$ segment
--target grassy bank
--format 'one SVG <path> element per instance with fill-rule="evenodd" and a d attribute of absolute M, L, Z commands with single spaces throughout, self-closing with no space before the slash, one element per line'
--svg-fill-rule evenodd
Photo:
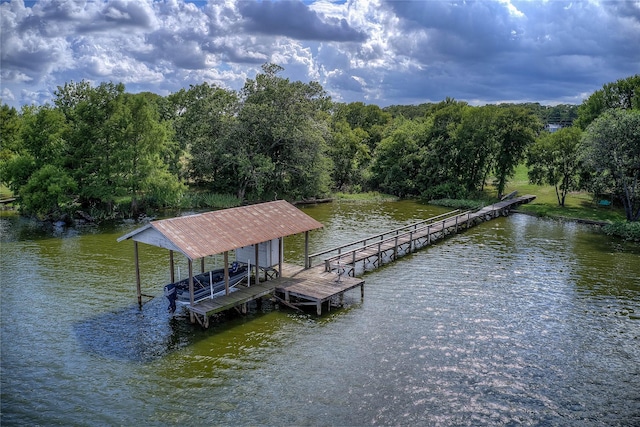
<path fill-rule="evenodd" d="M 598 200 L 594 200 L 591 194 L 586 192 L 573 192 L 567 195 L 564 207 L 559 206 L 554 188 L 550 186 L 541 186 L 529 184 L 526 167 L 522 165 L 517 169 L 516 174 L 509 182 L 505 192 L 507 194 L 513 191 L 518 191 L 518 195 L 531 194 L 538 196 L 532 203 L 520 206 L 519 210 L 540 216 L 564 219 L 579 219 L 600 222 L 611 222 L 626 221 L 624 209 L 612 206 L 605 207 L 598 204 Z"/>
<path fill-rule="evenodd" d="M 533 185 L 529 183 L 526 166 L 522 165 L 516 171 L 515 176 L 509 181 L 505 191 L 505 195 L 517 190 L 518 195 L 532 194 L 536 196 L 535 200 L 529 204 L 521 205 L 518 210 L 535 216 L 603 225 L 602 231 L 608 235 L 615 236 L 630 241 L 640 242 L 640 223 L 627 223 L 623 207 L 612 206 L 601 206 L 589 192 L 573 192 L 567 195 L 564 207 L 559 206 L 554 187 Z M 470 200 L 454 200 L 446 199 L 433 201 L 429 203 L 460 209 L 476 209 L 496 202 L 497 192 L 493 186 L 488 185 L 483 193 L 477 194 Z"/>
<path fill-rule="evenodd" d="M 377 192 L 355 193 L 345 193 L 339 192 L 332 195 L 332 198 L 336 200 L 346 200 L 369 201 L 391 201 L 399 199 L 394 196 L 381 193 Z"/>

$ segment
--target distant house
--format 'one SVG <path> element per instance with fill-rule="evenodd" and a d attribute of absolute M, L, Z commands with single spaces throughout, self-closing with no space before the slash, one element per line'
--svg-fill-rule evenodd
<path fill-rule="evenodd" d="M 559 130 L 564 127 L 562 126 L 563 125 L 550 123 L 545 126 L 545 130 L 546 130 L 551 133 L 553 133 Z"/>

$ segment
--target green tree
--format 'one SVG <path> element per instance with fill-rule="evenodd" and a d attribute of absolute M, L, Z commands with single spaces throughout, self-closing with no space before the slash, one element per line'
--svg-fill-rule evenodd
<path fill-rule="evenodd" d="M 0 172 L 2 181 L 8 184 L 9 188 L 16 194 L 26 184 L 33 173 L 48 164 L 61 166 L 67 149 L 66 137 L 68 132 L 65 117 L 58 109 L 46 105 L 41 107 L 29 106 L 23 107 L 18 124 L 16 116 L 11 114 L 9 118 L 10 123 L 6 124 L 12 132 L 7 135 L 8 149 L 3 151 L 2 165 Z"/>
<path fill-rule="evenodd" d="M 70 209 L 73 206 L 76 187 L 75 181 L 62 169 L 56 166 L 48 164 L 42 167 L 31 176 L 28 181 L 20 190 L 20 209 L 23 214 L 37 217 L 41 219 L 58 219 L 64 216 Z"/>
<path fill-rule="evenodd" d="M 586 164 L 595 171 L 592 183 L 592 188 L 608 188 L 622 201 L 628 221 L 636 221 L 640 219 L 640 110 L 634 110 L 612 109 L 602 114 L 587 127 L 583 137 L 584 149 L 583 153 Z"/>
<path fill-rule="evenodd" d="M 472 107 L 468 106 L 463 110 L 461 119 L 454 132 L 454 138 L 457 148 L 458 156 L 455 162 L 460 182 L 467 191 L 481 190 L 490 172 L 497 145 L 497 131 L 496 118 L 498 111 L 498 107 L 489 105 L 481 107 Z"/>
<path fill-rule="evenodd" d="M 125 97 L 124 107 L 121 111 L 124 116 L 120 118 L 120 133 L 117 137 L 123 144 L 117 144 L 123 148 L 114 154 L 114 160 L 119 166 L 116 176 L 122 177 L 118 185 L 123 187 L 127 195 L 131 196 L 131 208 L 134 215 L 138 213 L 138 204 L 141 199 L 151 199 L 156 204 L 162 207 L 169 205 L 179 199 L 183 191 L 183 187 L 176 176 L 170 173 L 168 166 L 163 160 L 163 156 L 166 151 L 166 146 L 170 144 L 172 133 L 168 123 L 160 121 L 156 105 L 150 102 L 147 96 L 138 94 Z"/>
<path fill-rule="evenodd" d="M 513 176 L 515 169 L 523 160 L 527 149 L 535 140 L 537 134 L 541 128 L 541 124 L 535 115 L 526 109 L 518 106 L 509 106 L 500 108 L 496 112 L 496 140 L 497 146 L 494 161 L 493 171 L 495 175 L 498 197 L 502 197 L 508 178 Z"/>
<path fill-rule="evenodd" d="M 407 119 L 412 119 L 423 118 L 427 115 L 428 111 L 432 108 L 434 104 L 430 103 L 424 103 L 417 105 L 393 105 L 383 108 L 383 111 L 390 114 L 393 119 L 397 118 L 402 116 Z"/>
<path fill-rule="evenodd" d="M 371 104 L 367 105 L 361 102 L 355 102 L 347 104 L 334 104 L 333 122 L 338 122 L 343 120 L 348 123 L 352 130 L 360 129 L 366 133 L 367 137 L 365 141 L 372 152 L 383 137 L 384 131 L 391 121 L 391 114 L 381 109 L 376 105 Z"/>
<path fill-rule="evenodd" d="M 228 139 L 230 133 L 235 125 L 240 105 L 237 93 L 216 86 L 203 83 L 178 92 L 169 97 L 176 113 L 174 121 L 175 135 L 178 147 L 188 153 L 187 170 L 185 177 L 199 185 L 208 186 L 212 191 L 229 192 L 231 177 L 224 176 L 224 140 Z"/>
<path fill-rule="evenodd" d="M 226 148 L 229 167 L 235 169 L 238 186 L 237 195 L 242 198 L 247 190 L 254 191 L 254 197 L 261 199 L 275 197 L 297 199 L 323 195 L 329 191 L 330 177 L 330 163 L 328 159 L 326 142 L 330 135 L 328 111 L 332 103 L 319 83 L 292 82 L 277 75 L 283 69 L 275 64 L 265 64 L 262 71 L 254 80 L 248 79 L 241 93 L 242 106 L 238 116 L 237 127 L 233 133 L 236 137 Z"/>
<path fill-rule="evenodd" d="M 24 107 L 22 113 L 23 122 L 21 135 L 23 148 L 34 158 L 36 168 L 40 168 L 46 164 L 61 165 L 68 149 L 66 137 L 68 137 L 68 128 L 64 114 L 58 109 L 47 105 L 39 107 Z"/>
<path fill-rule="evenodd" d="M 421 192 L 418 182 L 425 171 L 423 167 L 426 155 L 425 142 L 425 136 L 428 132 L 428 125 L 425 121 L 408 120 L 401 117 L 395 120 L 389 135 L 382 140 L 378 146 L 371 167 L 371 179 L 373 186 L 384 192 L 402 197 L 407 196 L 418 196 Z"/>
<path fill-rule="evenodd" d="M 37 169 L 35 160 L 32 155 L 25 151 L 20 153 L 11 155 L 0 163 L 0 180 L 7 185 L 10 190 L 16 195 L 19 194 L 20 188 L 26 184 L 31 176 Z"/>
<path fill-rule="evenodd" d="M 446 100 L 432 106 L 427 116 L 427 121 L 429 125 L 425 128 L 427 132 L 425 136 L 423 145 L 426 150 L 422 166 L 423 171 L 420 184 L 421 192 L 428 189 L 444 184 L 459 186 L 459 166 L 458 162 L 461 154 L 459 144 L 455 137 L 455 132 L 462 120 L 463 114 L 468 106 L 466 102 L 457 101 L 448 97 Z M 438 194 L 427 194 L 426 198 L 438 198 Z"/>
<path fill-rule="evenodd" d="M 64 112 L 70 125 L 69 148 L 65 166 L 77 183 L 80 202 L 84 206 L 112 209 L 115 198 L 124 195 L 118 163 L 114 159 L 122 160 L 117 154 L 124 149 L 126 144 L 121 138 L 123 128 L 126 124 L 126 114 L 124 110 L 125 89 L 123 84 L 103 83 L 94 89 L 83 82 L 76 85 L 68 84 L 63 87 L 58 87 L 56 105 L 60 105 Z"/>
<path fill-rule="evenodd" d="M 154 193 L 154 202 L 162 205 L 168 200 L 178 199 L 182 188 L 174 174 L 169 174 L 166 161 L 171 150 L 172 134 L 168 122 L 161 120 L 158 110 L 158 98 L 145 93 L 134 95 L 126 93 L 124 84 L 103 83 L 95 88 L 83 82 L 77 84 L 68 84 L 57 89 L 55 102 L 64 113 L 69 125 L 68 148 L 63 166 L 77 182 L 79 201 L 83 207 L 97 208 L 109 215 L 114 213 L 116 198 L 131 197 L 131 214 L 138 214 L 140 200 Z M 162 193 L 155 191 L 158 185 L 166 190 Z M 173 176 L 173 183 L 169 184 L 169 176 Z M 163 193 L 167 199 L 158 198 Z"/>
<path fill-rule="evenodd" d="M 583 130 L 598 117 L 606 111 L 610 109 L 640 109 L 640 73 L 636 75 L 610 83 L 604 85 L 603 88 L 595 92 L 580 105 L 578 111 L 578 117 L 576 121 L 576 125 Z"/>
<path fill-rule="evenodd" d="M 543 132 L 533 145 L 529 148 L 527 161 L 529 179 L 533 184 L 554 186 L 559 205 L 564 207 L 566 196 L 570 191 L 578 189 L 580 173 L 582 169 L 580 159 L 580 145 L 582 133 L 577 127 L 566 127 L 553 133 Z"/>
<path fill-rule="evenodd" d="M 22 117 L 14 107 L 3 104 L 0 110 L 0 182 L 6 184 L 13 193 L 17 193 L 18 189 L 27 182 L 29 176 L 35 169 L 35 163 L 33 157 L 25 153 L 22 142 L 21 134 L 22 122 Z"/>
<path fill-rule="evenodd" d="M 361 128 L 352 129 L 350 125 L 344 119 L 333 123 L 332 130 L 332 136 L 329 151 L 329 155 L 333 163 L 332 176 L 335 187 L 339 190 L 347 188 L 359 187 L 363 181 L 363 174 L 371 159 L 370 149 L 367 143 L 369 135 Z"/>
<path fill-rule="evenodd" d="M 20 136 L 22 123 L 22 119 L 18 111 L 13 107 L 3 104 L 0 108 L 0 160 L 5 159 L 11 154 L 18 152 L 21 147 L 21 141 Z"/>

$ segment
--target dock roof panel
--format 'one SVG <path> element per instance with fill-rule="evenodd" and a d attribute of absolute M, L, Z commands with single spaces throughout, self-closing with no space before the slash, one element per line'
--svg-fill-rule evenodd
<path fill-rule="evenodd" d="M 192 260 L 283 237 L 321 228 L 323 225 L 286 201 L 280 200 L 271 202 L 154 221 L 119 238 L 118 241 L 129 239 L 179 251 Z"/>

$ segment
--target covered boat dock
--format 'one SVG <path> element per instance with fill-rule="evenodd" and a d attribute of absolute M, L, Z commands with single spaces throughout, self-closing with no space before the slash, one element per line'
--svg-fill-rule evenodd
<path fill-rule="evenodd" d="M 276 288 L 276 279 L 271 285 L 260 284 L 260 267 L 281 277 L 283 270 L 283 238 L 292 235 L 305 233 L 305 260 L 308 256 L 309 232 L 322 227 L 323 225 L 286 201 L 279 200 L 270 202 L 185 216 L 153 221 L 119 238 L 118 242 L 131 239 L 134 243 L 135 270 L 138 304 L 142 305 L 138 243 L 144 243 L 169 250 L 169 258 L 171 283 L 175 282 L 174 252 L 182 253 L 187 259 L 188 267 L 190 302 L 188 306 L 192 323 L 198 322 L 204 326 L 208 326 L 208 317 L 215 312 L 234 307 L 273 292 Z M 200 259 L 204 270 L 204 257 L 224 254 L 225 293 L 218 302 L 226 301 L 221 305 L 215 302 L 216 298 L 196 303 L 194 299 L 193 263 Z M 255 270 L 254 285 L 233 294 L 239 294 L 232 299 L 229 287 L 229 251 L 240 251 L 251 254 L 251 268 Z"/>

